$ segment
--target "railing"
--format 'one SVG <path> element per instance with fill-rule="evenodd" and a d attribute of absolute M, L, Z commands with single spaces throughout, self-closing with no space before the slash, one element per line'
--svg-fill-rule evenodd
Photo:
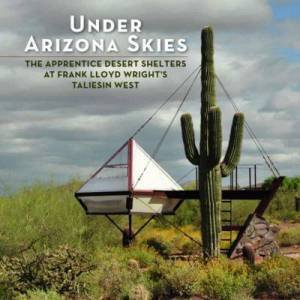
<path fill-rule="evenodd" d="M 244 188 L 251 189 L 256 189 L 261 187 L 258 182 L 258 167 L 262 165 L 260 164 L 239 164 L 234 170 L 231 174 L 229 178 L 229 188 L 232 190 L 236 190 Z M 242 176 L 243 180 L 242 184 L 239 178 Z M 247 181 L 247 185 L 245 187 L 245 185 Z"/>

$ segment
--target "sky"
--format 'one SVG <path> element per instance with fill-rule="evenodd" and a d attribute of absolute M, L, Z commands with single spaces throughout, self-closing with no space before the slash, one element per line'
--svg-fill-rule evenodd
<path fill-rule="evenodd" d="M 300 174 L 300 113 L 300 31 L 300 3 L 296 0 L 214 0 L 160 1 L 156 0 L 100 1 L 73 1 L 1 0 L 0 6 L 0 191 L 18 188 L 36 181 L 52 181 L 63 183 L 75 177 L 85 179 L 107 159 L 188 75 L 201 62 L 200 47 L 200 34 L 203 26 L 212 25 L 215 35 L 215 70 L 236 103 L 245 114 L 247 121 L 274 162 L 282 175 L 295 176 Z M 78 15 L 83 14 L 91 18 L 140 18 L 143 22 L 143 37 L 177 38 L 184 37 L 188 41 L 187 68 L 169 70 L 168 78 L 142 81 L 140 88 L 135 90 L 74 90 L 69 81 L 45 80 L 40 70 L 26 68 L 24 58 L 4 57 L 23 55 L 26 41 L 32 35 L 38 38 L 60 38 L 73 36 L 69 29 L 68 23 L 70 14 Z M 193 167 L 185 158 L 181 137 L 179 117 L 177 119 L 155 159 L 177 180 Z M 137 140 L 146 151 L 152 153 L 184 94 L 184 88 L 165 109 L 137 136 Z M 253 142 L 245 132 L 241 164 L 259 164 L 259 181 L 271 175 Z M 222 108 L 223 146 L 225 153 L 234 111 L 221 89 L 217 86 L 218 105 Z M 199 135 L 200 79 L 195 85 L 181 112 L 192 112 L 197 138 Z M 112 35 L 122 44 L 124 35 Z M 246 178 L 247 168 L 239 173 Z M 192 179 L 192 175 L 185 180 Z"/>

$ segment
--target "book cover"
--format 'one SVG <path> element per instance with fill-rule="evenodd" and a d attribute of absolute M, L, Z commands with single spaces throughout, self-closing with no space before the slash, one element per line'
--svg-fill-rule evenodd
<path fill-rule="evenodd" d="M 1 187 L 0 212 L 0 299 L 176 299 L 237 299 L 295 299 L 299 297 L 300 207 L 299 96 L 299 31 L 300 5 L 297 0 L 195 1 L 117 1 L 44 1 L 2 0 L 0 4 L 0 106 L 0 179 Z"/>

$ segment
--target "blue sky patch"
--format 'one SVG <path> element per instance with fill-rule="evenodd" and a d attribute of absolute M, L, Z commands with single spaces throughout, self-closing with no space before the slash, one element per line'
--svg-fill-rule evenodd
<path fill-rule="evenodd" d="M 271 7 L 272 7 L 273 15 L 274 20 L 279 21 L 287 20 L 288 19 L 299 18 L 300 20 L 300 2 L 298 1 L 286 1 L 285 4 L 283 0 L 282 4 L 278 4 L 278 1 L 270 1 Z"/>

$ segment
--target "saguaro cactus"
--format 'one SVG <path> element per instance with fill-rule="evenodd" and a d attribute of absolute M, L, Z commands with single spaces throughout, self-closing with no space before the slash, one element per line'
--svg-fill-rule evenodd
<path fill-rule="evenodd" d="M 221 180 L 221 176 L 225 177 L 229 175 L 236 166 L 239 160 L 241 149 L 243 132 L 244 118 L 243 113 L 237 113 L 234 115 L 227 152 L 222 162 L 220 162 L 222 150 L 222 140 L 221 111 L 216 105 L 214 64 L 213 57 L 213 31 L 209 26 L 202 30 L 201 38 L 202 42 L 201 48 L 202 56 L 201 83 L 202 83 L 201 100 L 201 119 L 200 142 L 200 147 L 199 152 L 196 146 L 192 118 L 190 114 L 182 114 L 181 119 L 182 135 L 186 157 L 191 163 L 199 167 L 199 196 L 201 204 L 201 215 L 202 219 L 201 224 L 204 257 L 218 257 L 220 253 L 221 212 L 222 189 Z"/>

